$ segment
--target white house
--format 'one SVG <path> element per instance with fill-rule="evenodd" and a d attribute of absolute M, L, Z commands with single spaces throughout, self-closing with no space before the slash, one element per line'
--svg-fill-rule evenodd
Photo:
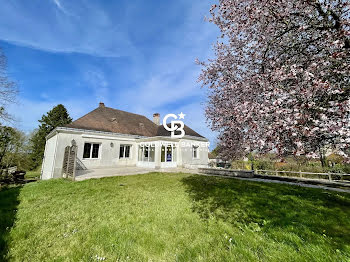
<path fill-rule="evenodd" d="M 160 114 L 153 114 L 153 122 L 144 116 L 123 111 L 107 107 L 101 102 L 99 107 L 68 125 L 56 128 L 47 136 L 43 163 L 42 168 L 42 179 L 58 178 L 62 177 L 62 171 L 65 148 L 73 144 L 77 145 L 77 158 L 78 166 L 82 166 L 87 169 L 109 167 L 134 166 L 153 168 L 169 168 L 182 167 L 187 168 L 208 167 L 208 140 L 187 126 L 184 126 L 185 136 L 181 138 L 172 138 L 167 130 L 160 123 Z"/>

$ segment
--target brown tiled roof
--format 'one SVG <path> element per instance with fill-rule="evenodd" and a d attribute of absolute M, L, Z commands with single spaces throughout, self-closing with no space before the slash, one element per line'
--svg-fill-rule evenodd
<path fill-rule="evenodd" d="M 146 117 L 141 115 L 128 112 L 107 107 L 106 108 L 102 102 L 99 107 L 89 113 L 67 125 L 65 127 L 81 129 L 101 131 L 125 134 L 145 136 L 149 137 L 156 136 L 170 136 L 170 132 L 164 129 L 162 125 L 158 126 Z M 184 128 L 186 135 L 194 136 L 199 137 L 203 137 L 189 127 L 185 126 Z"/>
<path fill-rule="evenodd" d="M 160 125 L 159 127 L 158 125 L 157 134 L 155 135 L 160 136 L 170 136 L 171 134 L 172 133 L 168 131 L 162 126 L 164 125 Z M 187 126 L 185 124 L 184 128 L 185 134 L 191 136 L 200 137 L 205 138 Z M 175 134 L 180 134 L 180 131 L 178 132 L 175 131 Z M 169 128 L 170 126 L 170 124 L 166 124 L 168 125 Z"/>
<path fill-rule="evenodd" d="M 157 127 L 153 122 L 144 116 L 123 111 L 107 107 L 101 106 L 80 118 L 76 120 L 70 124 L 66 125 L 66 127 L 82 129 L 102 131 L 118 133 L 125 134 L 145 136 L 152 136 L 156 133 Z"/>

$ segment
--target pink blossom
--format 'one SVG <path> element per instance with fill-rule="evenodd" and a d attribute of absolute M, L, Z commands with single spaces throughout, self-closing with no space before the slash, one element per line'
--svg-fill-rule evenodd
<path fill-rule="evenodd" d="M 350 102 L 349 97 L 350 77 L 350 11 L 348 2 L 334 0 L 326 1 L 315 0 L 311 1 L 297 0 L 289 1 L 267 0 L 219 0 L 219 4 L 213 6 L 210 11 L 212 16 L 209 21 L 217 25 L 222 34 L 214 48 L 215 58 L 206 62 L 198 62 L 203 68 L 199 79 L 204 87 L 208 87 L 210 92 L 206 114 L 212 129 L 220 133 L 219 139 L 224 146 L 225 155 L 232 157 L 240 155 L 248 148 L 262 153 L 273 150 L 281 154 L 302 154 L 313 157 L 322 154 L 324 148 L 337 148 L 348 155 L 350 131 Z"/>

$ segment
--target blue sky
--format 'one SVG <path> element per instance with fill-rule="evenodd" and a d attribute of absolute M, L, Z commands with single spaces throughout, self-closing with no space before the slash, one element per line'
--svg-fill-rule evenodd
<path fill-rule="evenodd" d="M 197 79 L 201 68 L 195 64 L 195 59 L 205 60 L 213 56 L 212 45 L 219 34 L 218 30 L 214 25 L 204 21 L 204 17 L 209 15 L 209 9 L 216 0 L 177 0 L 147 1 L 135 0 L 131 1 L 57 0 L 45 0 L 18 1 L 1 0 L 0 17 L 0 45 L 8 59 L 8 70 L 10 77 L 18 82 L 20 90 L 17 103 L 8 109 L 17 119 L 16 127 L 28 132 L 37 127 L 37 120 L 55 105 L 61 103 L 66 106 L 74 120 L 97 107 L 100 100 L 110 107 L 145 115 L 151 119 L 153 113 L 158 112 L 163 116 L 168 113 L 186 113 L 185 123 L 215 143 L 215 134 L 210 131 L 205 122 L 204 111 L 207 90 L 201 89 Z"/>

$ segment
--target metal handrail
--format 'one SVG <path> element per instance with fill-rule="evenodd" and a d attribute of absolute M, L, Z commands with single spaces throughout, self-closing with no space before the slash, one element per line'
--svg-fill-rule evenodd
<path fill-rule="evenodd" d="M 76 158 L 77 169 L 86 170 L 87 170 L 87 169 L 83 162 L 77 157 Z"/>

